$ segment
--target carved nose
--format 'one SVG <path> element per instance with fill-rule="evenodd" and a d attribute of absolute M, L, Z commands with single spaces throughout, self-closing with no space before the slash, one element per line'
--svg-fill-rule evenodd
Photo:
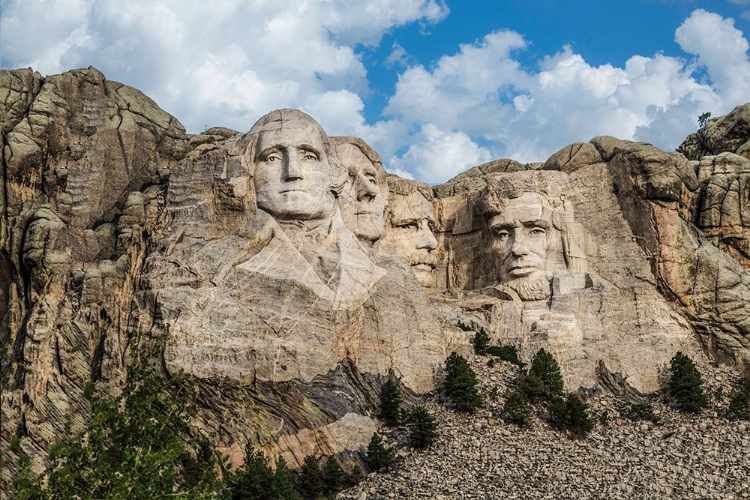
<path fill-rule="evenodd" d="M 286 154 L 284 169 L 283 173 L 284 175 L 284 180 L 291 180 L 300 179 L 303 177 L 302 172 L 302 168 L 294 152 L 290 154 Z"/>
<path fill-rule="evenodd" d="M 511 251 L 514 256 L 518 256 L 527 255 L 529 252 L 528 246 L 524 241 L 522 237 L 516 237 L 513 242 L 511 247 Z"/>
<path fill-rule="evenodd" d="M 438 243 L 432 232 L 426 222 L 420 225 L 420 230 L 418 234 L 418 244 L 417 248 L 426 249 L 430 251 L 438 247 Z"/>
<path fill-rule="evenodd" d="M 377 186 L 373 184 L 365 177 L 360 175 L 358 184 L 359 188 L 357 193 L 357 197 L 358 201 L 370 201 L 374 199 L 378 194 L 378 190 Z"/>

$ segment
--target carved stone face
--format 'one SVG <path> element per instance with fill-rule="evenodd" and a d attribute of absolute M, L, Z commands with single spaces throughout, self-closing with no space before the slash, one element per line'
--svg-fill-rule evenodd
<path fill-rule="evenodd" d="M 301 220 L 324 219 L 333 214 L 335 207 L 335 198 L 331 189 L 331 167 L 326 156 L 322 137 L 316 124 L 300 120 L 278 121 L 276 127 L 264 130 L 259 136 L 256 151 L 254 178 L 257 205 L 279 220 Z"/>
<path fill-rule="evenodd" d="M 434 209 L 432 203 L 417 191 L 409 195 L 391 200 L 392 205 L 391 209 L 392 215 L 385 235 L 379 243 L 379 249 L 400 254 L 408 261 L 421 285 L 427 287 L 434 286 L 434 272 L 436 259 L 433 251 L 437 246 L 437 241 L 433 233 L 434 223 Z"/>
<path fill-rule="evenodd" d="M 547 251 L 552 224 L 549 204 L 538 193 L 526 192 L 519 197 L 507 200 L 502 213 L 489 219 L 489 228 L 492 235 L 492 248 L 499 272 L 500 283 L 505 284 L 521 281 L 530 282 L 547 279 Z"/>
<path fill-rule="evenodd" d="M 380 184 L 383 179 L 382 166 L 373 164 L 357 146 L 349 143 L 344 143 L 337 146 L 337 156 L 348 170 L 349 179 L 338 199 L 338 203 L 344 223 L 359 239 L 371 242 L 378 240 L 382 236 L 384 229 L 384 214 L 386 199 L 384 187 Z"/>

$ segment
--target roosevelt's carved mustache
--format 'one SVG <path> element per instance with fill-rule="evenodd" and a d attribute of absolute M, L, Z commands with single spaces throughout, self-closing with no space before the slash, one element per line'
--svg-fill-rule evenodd
<path fill-rule="evenodd" d="M 423 265 L 427 265 L 434 268 L 436 264 L 436 257 L 430 253 L 425 253 L 423 254 L 412 254 L 408 256 L 407 260 L 411 266 Z"/>

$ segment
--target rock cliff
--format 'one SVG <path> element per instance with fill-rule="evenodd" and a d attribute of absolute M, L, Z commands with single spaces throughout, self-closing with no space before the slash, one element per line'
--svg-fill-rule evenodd
<path fill-rule="evenodd" d="M 513 344 L 527 360 L 542 346 L 558 358 L 570 390 L 581 387 L 619 394 L 655 391 L 662 382 L 669 360 L 679 349 L 702 362 L 718 361 L 744 369 L 750 360 L 750 257 L 749 104 L 710 122 L 674 152 L 605 136 L 567 146 L 543 163 L 526 165 L 506 159 L 475 167 L 444 184 L 435 187 L 385 174 L 379 155 L 359 138 L 329 137 L 313 118 L 295 110 L 277 110 L 263 117 L 245 134 L 218 127 L 193 136 L 145 95 L 90 68 L 44 78 L 31 70 L 0 71 L 2 160 L 0 283 L 1 487 L 15 476 L 19 452 L 31 456 L 37 468 L 70 419 L 74 429 L 85 425 L 88 404 L 81 394 L 89 383 L 116 394 L 135 347 L 158 349 L 164 376 L 182 370 L 198 380 L 200 410 L 194 422 L 237 465 L 248 442 L 296 466 L 308 455 L 362 452 L 377 425 L 378 393 L 385 377 L 395 377 L 412 396 L 435 389 L 444 359 L 453 350 L 468 352 L 470 335 L 458 323 L 484 327 L 496 343 Z"/>

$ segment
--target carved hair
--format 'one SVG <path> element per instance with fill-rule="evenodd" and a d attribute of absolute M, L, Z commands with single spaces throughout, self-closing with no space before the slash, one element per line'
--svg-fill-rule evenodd
<path fill-rule="evenodd" d="M 386 173 L 383 166 L 382 161 L 378 153 L 362 139 L 357 137 L 338 136 L 334 136 L 329 138 L 334 147 L 338 149 L 342 145 L 349 144 L 359 149 L 375 168 L 377 175 L 378 185 L 382 196 L 387 196 L 389 189 Z M 349 175 L 357 173 L 350 170 Z M 343 161 L 340 157 L 338 161 Z"/>
<path fill-rule="evenodd" d="M 336 154 L 335 148 L 328 136 L 316 120 L 304 112 L 294 109 L 278 109 L 270 112 L 263 116 L 253 125 L 251 129 L 238 140 L 237 147 L 241 153 L 249 169 L 249 173 L 253 175 L 255 165 L 258 152 L 257 147 L 260 136 L 263 132 L 280 128 L 283 122 L 301 122 L 309 124 L 320 136 L 326 158 L 331 168 L 330 176 L 331 180 L 331 190 L 337 198 L 348 178 L 348 173 L 339 160 Z"/>

